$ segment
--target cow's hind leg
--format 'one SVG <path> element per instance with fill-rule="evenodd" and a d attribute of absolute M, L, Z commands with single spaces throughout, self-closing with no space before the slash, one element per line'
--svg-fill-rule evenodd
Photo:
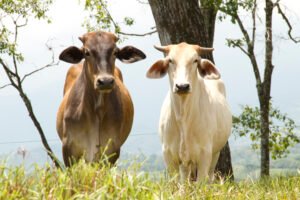
<path fill-rule="evenodd" d="M 120 149 L 119 149 L 110 155 L 109 156 L 108 160 L 111 165 L 114 165 L 118 159 L 120 155 Z"/>

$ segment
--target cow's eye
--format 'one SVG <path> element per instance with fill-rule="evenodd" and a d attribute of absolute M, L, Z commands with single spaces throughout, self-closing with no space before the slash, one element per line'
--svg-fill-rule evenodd
<path fill-rule="evenodd" d="M 169 58 L 169 63 L 172 63 L 170 64 L 174 63 L 173 59 Z"/>
<path fill-rule="evenodd" d="M 196 59 L 195 58 L 194 63 L 198 63 L 198 61 L 200 60 Z"/>

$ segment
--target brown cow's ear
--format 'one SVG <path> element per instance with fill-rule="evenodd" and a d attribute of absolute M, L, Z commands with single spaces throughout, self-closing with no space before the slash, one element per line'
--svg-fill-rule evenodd
<path fill-rule="evenodd" d="M 146 75 L 149 78 L 154 79 L 161 78 L 166 75 L 168 69 L 169 63 L 167 60 L 158 60 L 158 61 L 154 63 L 148 71 Z"/>
<path fill-rule="evenodd" d="M 132 46 L 126 46 L 121 49 L 119 49 L 116 53 L 116 57 L 121 61 L 125 63 L 131 63 L 136 62 L 138 61 L 146 58 L 146 55 L 140 50 Z"/>
<path fill-rule="evenodd" d="M 203 78 L 208 79 L 219 79 L 221 75 L 215 66 L 212 62 L 206 59 L 201 59 L 198 64 L 198 69 L 199 73 Z"/>
<path fill-rule="evenodd" d="M 66 62 L 74 64 L 79 63 L 84 57 L 82 50 L 74 46 L 71 46 L 66 49 L 60 54 L 59 59 Z"/>

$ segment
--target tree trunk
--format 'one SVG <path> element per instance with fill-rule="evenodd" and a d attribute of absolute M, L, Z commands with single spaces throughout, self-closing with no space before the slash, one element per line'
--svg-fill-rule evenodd
<path fill-rule="evenodd" d="M 259 97 L 260 102 L 261 118 L 261 177 L 268 176 L 270 175 L 270 163 L 269 142 L 269 107 L 271 88 L 271 81 L 273 69 L 274 67 L 272 63 L 273 48 L 272 43 L 272 18 L 273 10 L 274 6 L 271 0 L 266 0 L 265 15 L 266 19 L 265 36 L 265 63 L 264 80 L 262 86 L 262 93 Z"/>
<path fill-rule="evenodd" d="M 199 6 L 199 0 L 190 0 L 186 1 L 180 0 L 149 0 L 149 4 L 150 4 L 155 21 L 160 40 L 162 45 L 175 44 L 182 42 L 186 42 L 192 44 L 198 44 L 204 47 L 211 47 L 213 43 L 214 37 L 214 32 L 216 15 L 217 11 L 212 7 Z M 228 142 L 221 153 L 216 169 L 223 176 L 230 176 L 233 181 L 233 172 L 231 162 L 230 150 Z M 213 63 L 213 55 L 209 54 L 204 58 L 210 59 Z"/>
<path fill-rule="evenodd" d="M 234 180 L 234 176 L 231 159 L 231 155 L 229 143 L 227 142 L 223 149 L 222 150 L 219 157 L 218 162 L 215 169 L 215 173 L 221 173 L 219 174 L 223 177 L 227 177 L 231 180 L 233 181 Z"/>
<path fill-rule="evenodd" d="M 269 101 L 264 100 L 267 98 L 263 97 L 261 98 L 263 99 L 262 102 L 260 104 L 260 113 L 261 121 L 260 119 L 261 127 L 261 177 L 268 176 L 269 176 L 270 161 L 269 144 Z"/>
<path fill-rule="evenodd" d="M 160 40 L 162 45 L 168 45 L 166 44 L 185 42 L 192 44 L 198 44 L 204 47 L 208 47 L 212 45 L 213 39 L 213 35 L 209 37 L 207 32 L 203 15 L 199 6 L 198 0 L 191 0 L 187 1 L 177 0 L 149 0 L 149 4 L 150 4 L 155 21 Z M 207 58 L 213 61 L 213 57 L 211 53 Z M 214 28 L 214 26 L 210 26 L 210 28 Z"/>

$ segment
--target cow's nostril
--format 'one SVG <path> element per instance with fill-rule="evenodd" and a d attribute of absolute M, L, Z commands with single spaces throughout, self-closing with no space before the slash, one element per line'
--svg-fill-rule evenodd
<path fill-rule="evenodd" d="M 97 85 L 100 86 L 104 85 L 104 81 L 103 81 L 100 79 L 97 80 Z"/>

